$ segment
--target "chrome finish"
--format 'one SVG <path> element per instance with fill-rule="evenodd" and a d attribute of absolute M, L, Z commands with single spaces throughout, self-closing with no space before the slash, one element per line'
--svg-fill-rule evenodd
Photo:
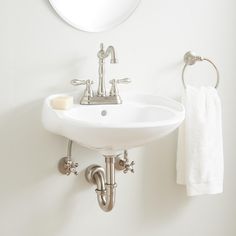
<path fill-rule="evenodd" d="M 66 157 L 61 158 L 58 164 L 58 168 L 60 172 L 61 173 L 65 175 L 71 175 L 69 174 L 74 173 L 76 175 L 78 175 L 77 167 L 79 166 L 78 163 L 72 161 L 71 155 L 72 149 L 72 145 L 73 141 L 72 140 L 68 140 L 67 155 Z"/>
<path fill-rule="evenodd" d="M 120 79 L 116 80 L 117 84 L 127 84 L 132 82 L 133 81 L 129 78 L 122 78 L 124 79 Z"/>
<path fill-rule="evenodd" d="M 129 172 L 129 171 L 133 173 L 134 173 L 134 168 L 135 162 L 133 161 L 132 160 L 130 164 L 128 158 L 128 154 L 127 150 L 125 150 L 122 158 L 120 158 L 121 154 L 116 157 L 115 165 L 115 169 L 118 170 L 123 170 L 123 174 L 124 172 L 125 174 Z"/>
<path fill-rule="evenodd" d="M 110 211 L 113 209 L 115 202 L 116 185 L 115 180 L 115 166 L 114 168 L 115 162 L 115 155 L 109 155 L 105 156 L 106 167 L 106 171 L 100 166 L 96 165 L 92 165 L 87 168 L 85 174 L 85 176 L 88 182 L 97 185 L 96 191 L 97 195 L 97 198 L 100 208 L 106 212 Z"/>
<path fill-rule="evenodd" d="M 92 97 L 83 97 L 80 102 L 81 105 L 100 105 L 117 104 L 121 104 L 122 102 L 121 98 L 119 97 L 121 96 L 108 96 L 104 97 L 94 96 Z"/>
<path fill-rule="evenodd" d="M 93 164 L 95 165 L 90 165 L 90 166 L 86 168 L 85 175 L 87 182 L 88 182 L 92 184 L 96 184 L 97 183 L 95 178 L 95 174 L 99 172 L 100 175 L 104 177 L 102 177 L 103 181 L 105 178 L 105 172 L 103 168 L 101 166 L 97 165 Z"/>
<path fill-rule="evenodd" d="M 203 57 L 197 56 L 192 52 L 191 51 L 187 52 L 184 56 L 184 60 L 185 64 L 192 65 L 193 65 L 198 61 L 202 61 L 203 59 Z"/>
<path fill-rule="evenodd" d="M 107 115 L 107 111 L 106 110 L 102 110 L 101 112 L 101 116 L 106 116 Z"/>
<path fill-rule="evenodd" d="M 86 87 L 83 95 L 80 101 L 80 104 L 89 104 L 91 99 L 95 96 L 94 95 L 91 85 L 93 84 L 93 81 L 91 80 L 81 80 L 75 79 L 71 81 L 71 84 L 75 86 L 82 85 L 86 85 Z"/>
<path fill-rule="evenodd" d="M 110 63 L 113 64 L 117 63 L 117 61 L 114 46 L 109 46 L 105 51 L 102 42 L 100 45 L 100 49 L 97 55 L 99 59 L 99 70 L 98 68 L 99 76 L 99 81 L 98 86 L 97 93 L 95 96 L 91 87 L 91 84 L 93 84 L 93 81 L 89 80 L 76 80 L 76 79 L 71 81 L 71 84 L 76 86 L 79 85 L 86 85 L 86 88 L 84 94 L 81 99 L 80 104 L 85 105 L 90 105 L 111 104 L 121 104 L 122 102 L 121 98 L 120 98 L 116 84 L 121 83 L 126 84 L 131 82 L 131 80 L 126 78 L 124 79 L 116 80 L 112 80 L 110 83 L 112 84 L 111 89 L 109 95 L 106 94 L 105 80 L 104 75 L 105 68 L 104 67 L 105 60 L 109 55 L 111 56 Z"/>
<path fill-rule="evenodd" d="M 79 166 L 78 163 L 76 163 L 71 160 L 67 157 L 64 157 L 59 161 L 58 168 L 60 172 L 61 173 L 65 175 L 69 175 L 68 176 L 72 173 L 76 175 L 78 175 L 77 167 Z"/>
<path fill-rule="evenodd" d="M 105 169 L 98 165 L 94 164 L 87 167 L 85 173 L 85 177 L 88 183 L 96 185 L 96 189 L 95 191 L 97 195 L 97 200 L 100 207 L 103 211 L 107 212 L 111 211 L 114 207 L 115 203 L 116 189 L 117 185 L 115 179 L 115 169 L 119 170 L 123 170 L 124 174 L 130 171 L 134 173 L 133 167 L 135 163 L 132 161 L 129 165 L 128 157 L 128 153 L 125 149 L 123 158 L 119 158 L 121 154 L 117 155 L 104 155 L 106 165 Z M 78 168 L 78 163 L 73 162 L 71 157 L 72 149 L 72 144 L 73 144 L 72 140 L 68 140 L 67 156 L 63 158 L 59 161 L 58 167 L 60 172 L 65 175 L 69 175 L 73 173 L 78 176 L 77 166 Z"/>
<path fill-rule="evenodd" d="M 75 79 L 71 80 L 71 84 L 75 86 L 82 85 L 86 85 L 86 80 L 82 80 Z"/>
<path fill-rule="evenodd" d="M 219 78 L 220 80 L 219 72 L 215 64 L 210 60 L 206 58 L 200 56 L 196 56 L 193 52 L 190 51 L 188 52 L 184 55 L 184 60 L 185 64 L 182 71 L 182 80 L 184 88 L 186 88 L 186 85 L 184 75 L 186 68 L 189 65 L 193 65 L 198 61 L 206 61 L 210 63 L 214 68 L 216 72 L 217 78 L 215 88 L 218 88 L 219 84 Z"/>
<path fill-rule="evenodd" d="M 100 49 L 97 55 L 99 59 L 99 70 L 98 68 L 99 76 L 99 83 L 98 87 L 97 96 L 101 96 L 106 97 L 105 79 L 104 78 L 104 59 L 111 55 L 111 58 L 110 63 L 113 64 L 117 63 L 117 60 L 115 55 L 115 51 L 113 46 L 109 46 L 105 52 L 104 49 L 103 43 L 100 44 Z"/>
<path fill-rule="evenodd" d="M 131 79 L 127 78 L 123 78 L 125 79 L 120 79 L 116 80 L 114 79 L 109 81 L 110 85 L 111 83 L 110 96 L 119 96 L 118 87 L 117 89 L 117 84 L 126 84 L 131 83 Z M 121 101 L 121 98 L 120 99 Z"/>
<path fill-rule="evenodd" d="M 72 149 L 73 141 L 69 139 L 68 141 L 67 152 L 67 157 L 71 159 L 72 155 Z"/>

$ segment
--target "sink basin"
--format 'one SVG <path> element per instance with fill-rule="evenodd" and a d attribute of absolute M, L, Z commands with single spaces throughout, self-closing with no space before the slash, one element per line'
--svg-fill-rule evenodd
<path fill-rule="evenodd" d="M 50 100 L 58 96 L 69 94 L 56 94 L 45 99 L 42 117 L 44 127 L 48 130 L 56 134 L 61 135 L 76 142 L 85 147 L 96 150 L 105 155 L 114 154 L 122 150 L 140 146 L 166 135 L 173 131 L 180 125 L 184 118 L 185 113 L 184 108 L 181 104 L 171 99 L 154 95 L 136 94 L 129 94 L 123 95 L 123 104 L 117 105 L 86 105 L 74 104 L 72 108 L 68 110 L 56 110 L 52 108 Z"/>

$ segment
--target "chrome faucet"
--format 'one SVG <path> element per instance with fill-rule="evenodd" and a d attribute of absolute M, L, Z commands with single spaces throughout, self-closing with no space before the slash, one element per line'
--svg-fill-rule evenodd
<path fill-rule="evenodd" d="M 99 83 L 98 87 L 97 96 L 106 96 L 105 82 L 104 75 L 104 59 L 111 55 L 110 63 L 112 64 L 116 64 L 117 62 L 117 60 L 115 54 L 115 50 L 113 46 L 109 46 L 105 52 L 103 48 L 103 43 L 100 44 L 100 49 L 97 55 L 99 59 L 99 71 L 98 69 L 99 75 Z"/>
<path fill-rule="evenodd" d="M 93 83 L 93 81 L 89 80 L 81 80 L 75 79 L 71 81 L 71 84 L 76 86 L 79 85 L 86 85 L 86 87 L 83 95 L 80 101 L 80 104 L 85 105 L 89 105 L 110 104 L 121 104 L 122 102 L 118 91 L 117 84 L 126 84 L 131 82 L 131 80 L 127 78 L 115 80 L 115 79 L 109 81 L 111 85 L 110 91 L 108 96 L 106 92 L 104 73 L 104 61 L 110 54 L 111 56 L 110 63 L 112 64 L 116 64 L 117 62 L 116 56 L 115 54 L 115 50 L 113 46 L 109 46 L 105 51 L 102 42 L 100 45 L 100 49 L 97 55 L 99 59 L 99 70 L 98 68 L 99 76 L 99 81 L 98 86 L 97 93 L 95 96 L 91 87 Z"/>

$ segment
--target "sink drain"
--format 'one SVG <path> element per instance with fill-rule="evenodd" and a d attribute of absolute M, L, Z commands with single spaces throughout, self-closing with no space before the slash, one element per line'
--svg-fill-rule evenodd
<path fill-rule="evenodd" d="M 101 113 L 102 116 L 106 116 L 107 115 L 107 111 L 106 110 L 102 110 Z"/>

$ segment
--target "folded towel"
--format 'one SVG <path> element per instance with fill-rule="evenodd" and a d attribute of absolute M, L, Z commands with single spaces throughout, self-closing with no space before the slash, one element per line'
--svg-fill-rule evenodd
<path fill-rule="evenodd" d="M 221 102 L 216 89 L 212 87 L 207 87 L 195 88 L 187 85 L 182 100 L 186 110 L 186 118 L 179 130 L 177 158 L 177 183 L 180 184 L 186 185 L 187 195 L 192 196 L 204 194 L 215 194 L 223 192 L 223 174 L 224 170 L 223 151 L 222 129 L 221 110 Z"/>

